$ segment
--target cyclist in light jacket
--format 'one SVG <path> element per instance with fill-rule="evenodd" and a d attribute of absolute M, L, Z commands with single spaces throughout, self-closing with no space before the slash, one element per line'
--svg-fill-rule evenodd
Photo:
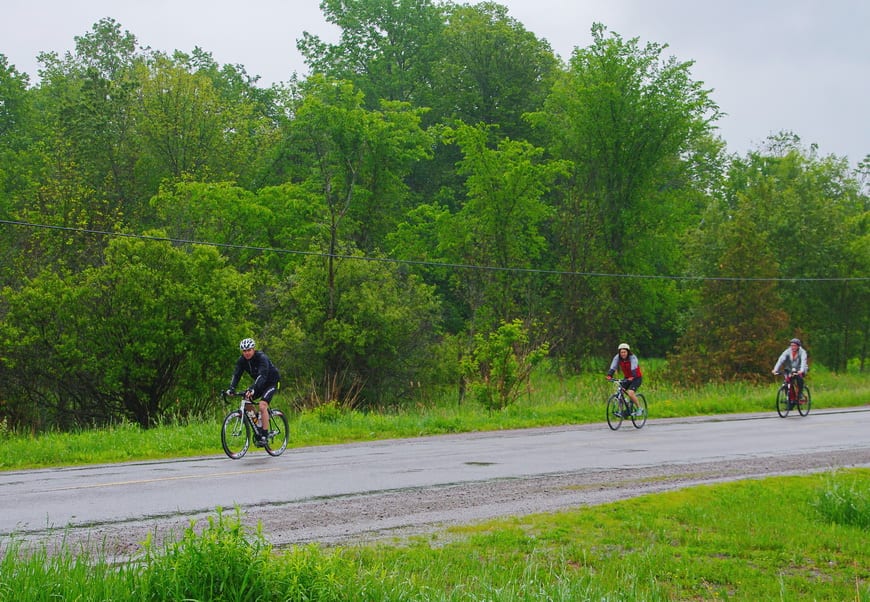
<path fill-rule="evenodd" d="M 802 346 L 801 340 L 797 338 L 792 338 L 790 342 L 789 348 L 785 349 L 778 359 L 772 371 L 775 374 L 779 374 L 781 367 L 788 373 L 794 371 L 798 373 L 793 376 L 797 389 L 798 400 L 801 397 L 804 385 L 804 378 L 808 371 L 808 362 L 806 350 Z"/>
<path fill-rule="evenodd" d="M 614 374 L 618 368 L 621 372 L 624 379 L 628 381 L 625 390 L 633 403 L 635 408 L 639 407 L 638 401 L 636 393 L 642 382 L 642 373 L 636 356 L 631 352 L 630 347 L 627 343 L 621 343 L 618 347 L 618 351 L 612 360 L 610 367 L 607 373 L 608 380 L 612 379 Z"/>

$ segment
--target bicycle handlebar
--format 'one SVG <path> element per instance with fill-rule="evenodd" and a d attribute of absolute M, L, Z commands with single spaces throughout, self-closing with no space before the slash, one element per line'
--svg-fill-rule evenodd
<path fill-rule="evenodd" d="M 244 397 L 246 393 L 245 391 L 229 393 L 227 390 L 221 390 L 221 397 L 226 402 L 227 398 L 236 397 Z"/>

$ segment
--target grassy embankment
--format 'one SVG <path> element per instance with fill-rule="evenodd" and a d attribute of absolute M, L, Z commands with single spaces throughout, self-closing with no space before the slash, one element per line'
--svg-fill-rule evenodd
<path fill-rule="evenodd" d="M 599 374 L 560 379 L 550 374 L 537 374 L 528 393 L 506 410 L 490 413 L 472 402 L 457 403 L 454 396 L 394 411 L 378 413 L 347 412 L 330 405 L 291 416 L 291 446 L 295 447 L 451 433 L 604 422 L 604 406 L 612 386 Z M 201 419 L 180 421 L 145 430 L 129 424 L 122 424 L 106 429 L 81 430 L 73 433 L 43 433 L 36 435 L 10 432 L 0 427 L 0 470 L 7 470 L 220 454 L 220 423 L 228 408 L 216 405 L 212 415 Z M 765 386 L 738 384 L 709 385 L 691 390 L 673 388 L 657 380 L 654 375 L 660 364 L 652 361 L 645 366 L 647 373 L 642 390 L 648 399 L 650 419 L 689 416 L 753 412 L 775 412 L 774 397 L 779 383 L 772 375 L 770 384 Z M 852 372 L 838 376 L 818 367 L 807 382 L 812 388 L 814 409 L 870 405 L 870 375 Z M 276 407 L 288 408 L 287 394 L 275 398 Z"/>
<path fill-rule="evenodd" d="M 0 600 L 111 600 L 115 602 L 149 600 L 479 601 L 684 600 L 870 600 L 870 547 L 870 469 L 857 469 L 800 477 L 782 477 L 698 487 L 598 506 L 461 527 L 409 541 L 331 548 L 309 545 L 279 551 L 271 549 L 262 533 L 244 531 L 237 515 L 218 512 L 204 530 L 191 527 L 183 537 L 159 549 L 147 546 L 138 558 L 120 565 L 111 563 L 103 553 L 63 550 L 59 555 L 13 543 L 0 557 Z"/>
<path fill-rule="evenodd" d="M 194 525 L 177 541 L 160 548 L 146 543 L 140 556 L 119 566 L 101 552 L 68 549 L 48 553 L 44 547 L 4 538 L 0 560 L 0 600 L 414 600 L 709 600 L 869 600 L 870 469 L 858 469 L 801 477 L 784 477 L 693 488 L 616 503 L 455 528 L 425 537 L 370 546 L 271 548 L 262 533 L 246 531 L 236 516 L 218 510 L 206 528 Z M 386 414 L 347 413 L 326 409 L 293 417 L 294 446 L 467 431 L 601 422 L 609 385 L 592 376 L 567 380 L 537 378 L 530 394 L 506 411 L 490 415 L 470 405 L 438 404 Z M 5 469 L 220 453 L 216 435 L 223 408 L 216 408 L 214 418 L 144 431 L 126 424 L 108 430 L 30 435 L 0 433 L 0 461 Z M 773 412 L 774 386 L 711 385 L 693 392 L 658 388 L 650 378 L 646 387 L 652 418 L 742 412 Z M 816 409 L 862 405 L 870 402 L 870 378 L 855 374 L 838 376 L 816 370 L 812 382 Z"/>

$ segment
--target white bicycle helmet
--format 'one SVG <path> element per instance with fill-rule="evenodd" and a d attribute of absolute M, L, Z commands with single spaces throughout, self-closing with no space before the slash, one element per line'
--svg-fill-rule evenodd
<path fill-rule="evenodd" d="M 624 349 L 630 352 L 630 346 L 626 343 L 620 343 L 618 347 L 618 351 Z"/>
<path fill-rule="evenodd" d="M 251 338 L 245 338 L 240 342 L 239 347 L 241 351 L 249 350 L 255 348 L 255 341 Z"/>

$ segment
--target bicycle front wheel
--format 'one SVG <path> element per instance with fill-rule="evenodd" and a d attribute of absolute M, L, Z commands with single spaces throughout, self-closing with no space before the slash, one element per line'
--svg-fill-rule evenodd
<path fill-rule="evenodd" d="M 624 405 L 621 403 L 618 395 L 614 394 L 607 400 L 606 411 L 607 423 L 611 430 L 618 430 L 623 422 L 624 416 Z"/>
<path fill-rule="evenodd" d="M 265 445 L 265 450 L 272 456 L 279 456 L 286 450 L 289 440 L 289 425 L 287 417 L 282 411 L 278 410 L 270 409 L 270 422 L 269 426 L 270 432 Z"/>
<path fill-rule="evenodd" d="M 640 429 L 645 425 L 647 418 L 647 403 L 644 395 L 640 393 L 636 393 L 638 401 L 638 406 L 632 414 L 631 416 L 631 420 L 636 429 Z"/>
<path fill-rule="evenodd" d="M 251 429 L 243 414 L 240 410 L 236 410 L 229 413 L 224 419 L 221 432 L 221 439 L 223 448 L 228 457 L 232 459 L 240 459 L 245 455 L 249 447 L 251 439 Z"/>
<path fill-rule="evenodd" d="M 777 390 L 776 401 L 776 409 L 780 417 L 784 418 L 788 416 L 790 408 L 790 403 L 788 397 L 788 389 L 787 385 L 783 385 Z"/>
<path fill-rule="evenodd" d="M 810 391 L 808 386 L 804 385 L 801 398 L 797 403 L 797 408 L 800 415 L 805 417 L 809 414 L 811 406 L 811 396 Z"/>

